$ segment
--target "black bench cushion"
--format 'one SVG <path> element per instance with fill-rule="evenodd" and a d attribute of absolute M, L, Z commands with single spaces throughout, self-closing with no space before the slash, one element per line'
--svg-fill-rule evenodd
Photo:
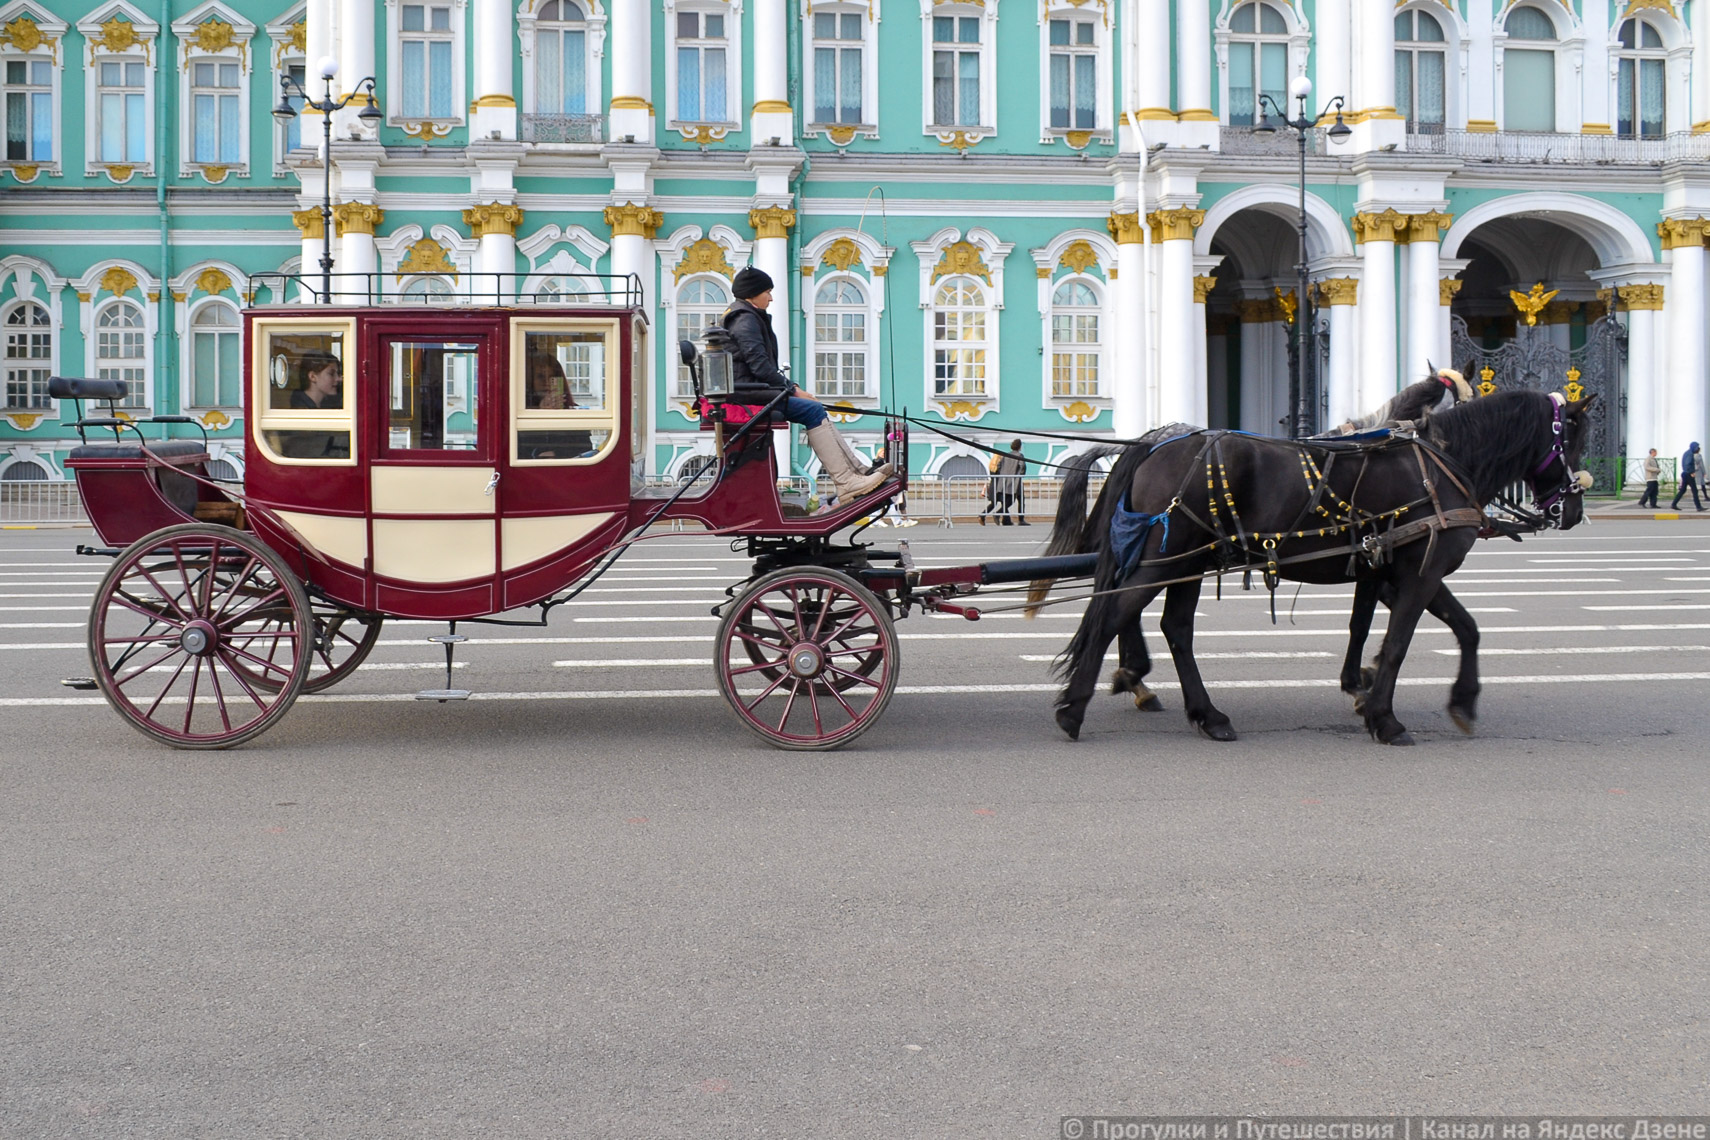
<path fill-rule="evenodd" d="M 83 444 L 71 449 L 68 459 L 114 460 L 131 459 L 144 460 L 142 446 L 134 441 Z M 153 453 L 163 459 L 181 458 L 202 455 L 205 451 L 205 445 L 199 440 L 175 440 L 152 441 L 147 445 Z"/>

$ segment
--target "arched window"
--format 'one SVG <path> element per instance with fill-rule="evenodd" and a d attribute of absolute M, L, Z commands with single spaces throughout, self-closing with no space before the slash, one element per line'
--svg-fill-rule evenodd
<path fill-rule="evenodd" d="M 728 288 L 721 279 L 705 276 L 697 276 L 680 285 L 676 299 L 676 334 L 671 347 L 683 340 L 695 340 L 705 328 L 719 323 L 731 300 Z M 685 398 L 693 397 L 693 382 L 688 366 L 679 361 L 677 368 L 677 396 Z"/>
<path fill-rule="evenodd" d="M 231 408 L 241 405 L 241 382 L 239 320 L 235 308 L 225 302 L 213 301 L 203 305 L 195 311 L 191 321 L 192 347 L 191 406 L 205 408 Z"/>
<path fill-rule="evenodd" d="M 22 460 L 9 465 L 0 475 L 0 481 L 9 482 L 27 482 L 46 481 L 49 477 L 47 470 L 41 465 L 32 461 Z"/>
<path fill-rule="evenodd" d="M 549 0 L 541 7 L 535 24 L 536 112 L 547 114 L 586 114 L 588 109 L 587 42 L 586 18 L 582 9 L 572 0 Z"/>
<path fill-rule="evenodd" d="M 849 279 L 833 279 L 819 286 L 815 297 L 813 390 L 817 396 L 861 399 L 868 396 L 869 352 L 867 299 L 861 287 Z"/>
<path fill-rule="evenodd" d="M 1259 94 L 1267 95 L 1280 107 L 1287 111 L 1288 63 L 1288 28 L 1283 16 L 1271 5 L 1260 0 L 1252 0 L 1236 9 L 1231 17 L 1228 61 L 1229 123 L 1235 126 L 1253 126 L 1264 113 L 1258 102 Z"/>
<path fill-rule="evenodd" d="M 32 302 L 25 302 L 12 309 L 5 318 L 5 406 L 10 409 L 45 409 L 51 406 L 47 390 L 52 358 L 52 325 L 47 309 Z"/>
<path fill-rule="evenodd" d="M 1556 55 L 1553 46 L 1529 46 L 1533 44 L 1552 45 L 1558 38 L 1555 26 L 1548 15 L 1535 7 L 1523 6 L 1512 9 L 1504 22 L 1509 44 L 1503 54 L 1504 84 L 1504 129 L 1510 131 L 1554 132 L 1556 128 Z"/>
<path fill-rule="evenodd" d="M 235 465 L 226 459 L 211 459 L 207 464 L 206 470 L 209 478 L 219 481 L 236 482 L 241 482 L 241 478 Z"/>
<path fill-rule="evenodd" d="M 1396 110 L 1406 120 L 1408 132 L 1419 134 L 1439 134 L 1443 132 L 1446 116 L 1446 38 L 1438 17 L 1423 11 L 1405 11 L 1395 17 L 1395 60 Z"/>
<path fill-rule="evenodd" d="M 986 299 L 980 284 L 973 278 L 958 276 L 946 279 L 938 287 L 934 297 L 933 326 L 933 392 L 939 396 L 985 396 L 988 343 Z"/>
<path fill-rule="evenodd" d="M 976 478 L 985 479 L 989 474 L 987 464 L 979 458 L 963 455 L 956 455 L 946 458 L 938 470 L 937 476 L 944 481 L 956 478 L 971 479 Z"/>
<path fill-rule="evenodd" d="M 1052 394 L 1054 398 L 1096 398 L 1101 396 L 1101 327 L 1099 298 L 1093 287 L 1084 281 L 1068 280 L 1059 285 L 1053 294 L 1051 322 Z"/>
<path fill-rule="evenodd" d="M 1664 134 L 1666 102 L 1666 54 L 1662 37 L 1653 25 L 1641 19 L 1630 19 L 1621 25 L 1619 36 L 1617 87 L 1617 135 L 1623 138 L 1661 138 Z"/>
<path fill-rule="evenodd" d="M 419 302 L 436 303 L 450 300 L 454 295 L 454 289 L 450 282 L 438 276 L 416 276 L 406 282 L 401 292 L 403 296 Z"/>
<path fill-rule="evenodd" d="M 103 308 L 97 319 L 97 376 L 102 379 L 123 380 L 129 391 L 120 406 L 130 408 L 147 407 L 145 360 L 146 354 L 146 333 L 142 312 L 138 306 L 128 301 L 120 301 Z"/>

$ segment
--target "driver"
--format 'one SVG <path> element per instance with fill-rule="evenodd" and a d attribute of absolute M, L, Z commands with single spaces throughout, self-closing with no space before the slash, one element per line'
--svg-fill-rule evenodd
<path fill-rule="evenodd" d="M 892 475 L 893 467 L 886 462 L 869 474 L 861 474 L 862 462 L 828 420 L 820 401 L 802 392 L 779 370 L 777 341 L 768 311 L 773 299 L 774 283 L 767 273 L 749 265 L 735 275 L 732 291 L 736 299 L 724 314 L 722 323 L 733 339 L 733 398 L 747 404 L 766 404 L 784 390 L 791 394 L 780 406 L 785 419 L 806 427 L 806 438 L 842 501 L 862 496 L 878 488 Z"/>

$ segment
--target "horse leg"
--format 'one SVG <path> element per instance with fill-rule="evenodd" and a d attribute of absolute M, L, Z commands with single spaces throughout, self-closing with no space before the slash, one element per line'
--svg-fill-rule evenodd
<path fill-rule="evenodd" d="M 1164 707 L 1158 697 L 1144 684 L 1143 679 L 1150 671 L 1151 664 L 1141 625 L 1138 621 L 1118 633 L 1119 664 L 1112 676 L 1112 694 L 1132 693 L 1138 709 L 1151 712 L 1163 711 Z"/>
<path fill-rule="evenodd" d="M 1104 655 L 1111 641 L 1128 628 L 1138 629 L 1141 613 L 1160 591 L 1158 587 L 1147 586 L 1111 596 L 1095 598 L 1088 607 L 1069 647 L 1066 684 L 1057 699 L 1055 717 L 1058 726 L 1072 739 L 1077 739 L 1087 706 L 1095 690 Z"/>
<path fill-rule="evenodd" d="M 1161 623 L 1161 628 L 1172 655 L 1182 690 L 1187 718 L 1212 740 L 1226 742 L 1238 739 L 1228 717 L 1213 705 L 1199 672 L 1192 650 L 1195 612 L 1202 582 L 1196 579 L 1188 582 L 1179 582 L 1168 587 Z"/>
<path fill-rule="evenodd" d="M 1369 633 L 1378 600 L 1379 580 L 1370 574 L 1356 578 L 1353 604 L 1349 624 L 1350 638 L 1340 678 L 1341 688 L 1346 693 L 1358 696 L 1370 688 L 1370 678 L 1361 667 L 1360 658 Z"/>
<path fill-rule="evenodd" d="M 1478 699 L 1482 687 L 1479 680 L 1477 655 L 1480 637 L 1476 622 L 1444 583 L 1439 588 L 1427 607 L 1428 611 L 1451 629 L 1455 636 L 1461 652 L 1459 672 L 1451 689 L 1448 711 L 1456 726 L 1465 734 L 1472 735 Z"/>
<path fill-rule="evenodd" d="M 1425 577 L 1398 569 L 1388 628 L 1380 649 L 1376 676 L 1364 702 L 1363 715 L 1368 730 L 1379 743 L 1395 745 L 1412 745 L 1415 741 L 1393 714 L 1393 696 L 1401 665 L 1426 604 L 1441 587 L 1441 577 L 1432 573 Z"/>

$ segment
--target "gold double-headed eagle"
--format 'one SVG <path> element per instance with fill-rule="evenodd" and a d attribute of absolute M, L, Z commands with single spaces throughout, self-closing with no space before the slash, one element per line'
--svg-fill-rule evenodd
<path fill-rule="evenodd" d="M 1539 312 L 1558 294 L 1559 290 L 1544 291 L 1544 286 L 1541 282 L 1534 285 L 1528 294 L 1510 290 L 1510 295 L 1516 307 L 1523 316 L 1528 326 L 1536 326 Z"/>

